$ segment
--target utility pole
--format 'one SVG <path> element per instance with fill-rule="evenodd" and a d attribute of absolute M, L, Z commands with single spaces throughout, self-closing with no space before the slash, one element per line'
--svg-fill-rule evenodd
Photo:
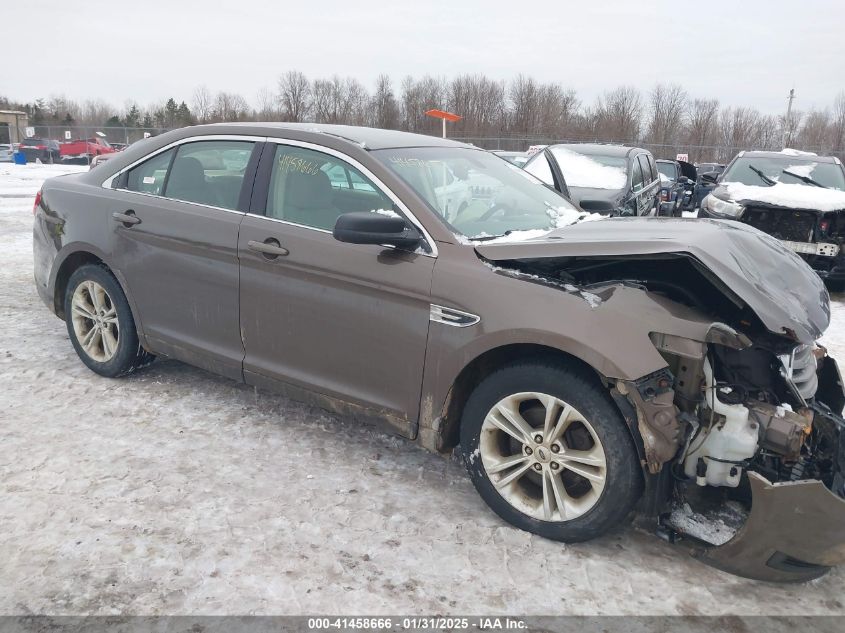
<path fill-rule="evenodd" d="M 793 101 L 795 98 L 795 90 L 793 87 L 789 92 L 788 101 L 788 105 L 784 127 L 783 143 L 782 144 L 784 149 L 786 147 L 789 136 L 790 129 L 791 123 L 791 113 Z"/>

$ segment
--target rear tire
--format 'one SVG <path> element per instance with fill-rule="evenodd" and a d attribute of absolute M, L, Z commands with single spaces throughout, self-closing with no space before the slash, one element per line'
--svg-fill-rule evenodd
<path fill-rule="evenodd" d="M 489 375 L 473 391 L 463 411 L 460 434 L 461 451 L 472 482 L 485 502 L 503 519 L 516 527 L 553 540 L 572 542 L 588 540 L 601 535 L 622 521 L 633 508 L 642 493 L 643 479 L 632 436 L 604 387 L 588 372 L 551 363 L 527 362 L 504 367 Z"/>
<path fill-rule="evenodd" d="M 120 285 L 107 268 L 94 264 L 86 264 L 77 269 L 70 277 L 64 299 L 64 313 L 69 336 L 78 355 L 84 364 L 95 373 L 107 377 L 120 377 L 151 363 L 154 357 L 143 349 L 139 342 L 135 323 L 127 300 Z"/>

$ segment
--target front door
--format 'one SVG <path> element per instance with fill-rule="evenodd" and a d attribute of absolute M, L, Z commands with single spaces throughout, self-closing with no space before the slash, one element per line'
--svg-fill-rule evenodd
<path fill-rule="evenodd" d="M 336 401 L 350 405 L 347 409 L 389 421 L 406 435 L 415 436 L 430 312 L 430 289 L 435 259 L 429 254 L 379 246 L 342 243 L 333 238 L 331 231 L 339 214 L 351 211 L 395 213 L 395 201 L 378 180 L 361 165 L 333 150 L 286 142 L 266 149 L 259 170 L 269 174 L 269 181 L 257 210 L 264 215 L 247 214 L 241 225 L 238 250 L 241 263 L 240 282 L 241 326 L 245 351 L 244 374 L 247 382 L 281 386 L 298 398 L 308 392 L 320 405 Z"/>
<path fill-rule="evenodd" d="M 137 308 L 144 334 L 153 351 L 170 356 L 233 378 L 241 379 L 242 346 L 239 327 L 237 242 L 239 225 L 245 214 L 237 209 L 249 198 L 241 195 L 246 173 L 255 142 L 246 140 L 204 140 L 182 144 L 160 153 L 129 170 L 118 179 L 118 188 L 107 193 L 114 201 L 111 222 L 111 251 L 117 268 L 124 277 Z"/>

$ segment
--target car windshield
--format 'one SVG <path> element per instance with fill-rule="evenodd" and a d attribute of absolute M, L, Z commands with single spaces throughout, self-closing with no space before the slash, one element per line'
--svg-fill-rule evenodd
<path fill-rule="evenodd" d="M 657 168 L 660 174 L 665 176 L 670 179 L 674 179 L 677 175 L 675 165 L 671 163 L 657 162 Z"/>
<path fill-rule="evenodd" d="M 486 151 L 466 148 L 431 147 L 427 148 L 403 148 L 372 151 L 372 155 L 413 188 L 427 203 L 432 210 L 446 222 L 455 233 L 473 239 L 482 239 L 505 235 L 518 231 L 547 231 L 571 223 L 580 213 L 574 206 L 559 194 L 523 170 Z"/>
<path fill-rule="evenodd" d="M 737 182 L 748 185 L 766 186 L 764 180 L 753 168 L 760 170 L 768 178 L 779 183 L 814 186 L 796 176 L 807 177 L 825 187 L 845 191 L 845 173 L 840 165 L 833 163 L 819 162 L 810 157 L 798 157 L 786 155 L 781 157 L 743 156 L 737 160 L 723 173 L 722 182 Z M 785 174 L 784 170 L 796 175 Z"/>
<path fill-rule="evenodd" d="M 628 180 L 627 171 L 627 161 L 626 157 L 594 154 L 582 154 L 569 148 L 557 146 L 550 149 L 551 153 L 556 160 L 568 187 L 573 188 L 587 188 L 617 190 L 625 188 Z"/>

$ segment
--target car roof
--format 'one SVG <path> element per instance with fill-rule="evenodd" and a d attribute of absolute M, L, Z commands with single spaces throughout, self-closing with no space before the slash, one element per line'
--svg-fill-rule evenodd
<path fill-rule="evenodd" d="M 743 151 L 740 156 L 747 157 L 757 157 L 783 159 L 785 160 L 794 159 L 805 160 L 823 163 L 836 163 L 836 158 L 832 156 L 823 156 L 807 153 L 793 153 L 777 151 L 755 151 Z"/>
<path fill-rule="evenodd" d="M 464 143 L 438 137 L 395 130 L 389 130 L 359 126 L 309 123 L 265 122 L 246 122 L 242 123 L 228 123 L 214 124 L 193 128 L 199 132 L 204 128 L 212 128 L 216 126 L 235 127 L 249 127 L 252 133 L 259 132 L 265 133 L 269 136 L 284 137 L 285 130 L 326 134 L 351 142 L 364 148 L 374 150 L 392 148 L 415 147 L 475 147 Z"/>
<path fill-rule="evenodd" d="M 557 144 L 552 147 L 562 147 L 586 155 L 597 155 L 626 157 L 633 153 L 643 153 L 647 150 L 640 148 L 621 145 L 593 143 L 572 143 L 570 144 Z"/>
<path fill-rule="evenodd" d="M 655 159 L 655 162 L 662 163 L 666 163 L 677 164 L 677 160 L 665 159 Z"/>

